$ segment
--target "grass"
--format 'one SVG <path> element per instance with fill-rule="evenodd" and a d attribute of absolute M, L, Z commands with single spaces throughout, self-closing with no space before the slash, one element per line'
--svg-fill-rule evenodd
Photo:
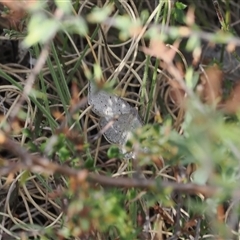
<path fill-rule="evenodd" d="M 221 63 L 224 86 L 228 86 L 228 78 L 234 79 L 230 89 L 221 89 L 206 91 L 212 86 L 203 81 L 202 74 L 216 75 L 214 68 L 207 70 L 213 61 L 219 63 L 220 59 L 210 59 L 209 66 L 204 66 L 203 74 L 193 70 L 191 56 L 195 49 L 203 47 L 193 38 L 196 30 L 204 36 L 217 36 L 216 29 L 223 25 L 228 32 L 229 26 L 229 14 L 233 24 L 240 8 L 228 1 L 219 5 L 226 20 L 225 25 L 219 23 L 213 5 L 200 1 L 195 1 L 195 13 L 197 17 L 190 26 L 185 23 L 181 16 L 187 16 L 191 19 L 190 7 L 194 2 L 185 0 L 186 8 L 169 1 L 161 1 L 155 5 L 153 1 L 122 1 L 114 0 L 111 14 L 108 18 L 102 8 L 107 4 L 103 1 L 98 1 L 99 10 L 93 14 L 94 1 L 73 2 L 74 11 L 70 13 L 65 12 L 59 19 L 61 26 L 44 42 L 30 46 L 31 53 L 34 58 L 43 60 L 42 53 L 46 49 L 46 60 L 40 69 L 32 68 L 28 62 L 28 57 L 20 63 L 10 57 L 17 52 L 11 47 L 8 52 L 0 54 L 0 97 L 1 123 L 0 142 L 1 146 L 0 171 L 1 176 L 0 187 L 0 235 L 0 239 L 164 239 L 238 239 L 239 197 L 238 183 L 239 175 L 239 114 L 237 110 L 229 114 L 229 109 L 235 109 L 239 102 L 230 98 L 231 94 L 236 95 L 238 71 L 230 74 L 223 59 Z M 105 87 L 110 92 L 118 94 L 136 108 L 144 121 L 144 126 L 134 132 L 131 140 L 127 143 L 127 147 L 135 153 L 136 159 L 124 159 L 117 147 L 110 144 L 99 133 L 99 117 L 93 113 L 87 103 L 88 85 L 89 80 L 97 81 L 99 87 Z M 170 57 L 172 52 L 165 46 L 167 42 L 173 49 L 176 40 L 181 38 L 172 26 L 179 30 L 184 26 L 189 27 L 189 37 L 192 47 L 189 54 L 185 49 L 178 48 L 181 54 L 169 62 L 164 57 Z M 29 18 L 25 18 L 24 13 L 28 8 L 19 8 L 20 14 L 13 15 L 13 21 L 24 21 L 25 27 L 37 16 L 29 10 Z M 45 10 L 38 10 L 49 14 L 38 26 L 40 31 L 46 21 L 59 18 L 50 4 Z M 87 34 L 78 30 L 74 24 L 77 20 L 76 13 L 84 19 L 89 29 Z M 27 33 L 18 29 L 13 30 L 14 26 L 10 24 L 7 31 L 20 39 Z M 187 67 L 182 73 L 177 64 L 177 59 L 184 62 Z M 218 106 L 216 102 L 219 91 L 223 91 L 224 99 Z M 151 42 L 164 38 L 164 48 L 158 41 L 151 49 Z M 185 90 L 181 84 L 187 88 L 187 102 L 181 95 Z M 30 87 L 30 94 L 26 96 L 22 95 L 26 89 L 26 85 Z M 33 82 L 29 81 L 29 73 L 36 72 Z M 151 57 L 143 48 L 148 46 L 153 52 Z M 237 23 L 233 28 L 237 38 L 239 31 Z M 192 79 L 200 74 L 197 84 Z M 66 25 L 65 20 L 72 21 L 73 25 Z M 8 37 L 2 37 L 0 41 L 9 41 Z M 216 77 L 211 77 L 210 82 L 216 81 Z M 206 28 L 213 35 L 207 35 Z M 233 63 L 231 70 L 239 63 Z M 20 110 L 14 113 L 20 103 Z M 102 80 L 110 84 L 102 85 Z M 215 97 L 214 101 L 210 102 L 211 96 Z M 6 5 L 11 11 L 13 6 Z M 137 18 L 141 24 L 134 22 Z M 178 79 L 179 73 L 184 76 Z M 52 29 L 46 29 L 46 34 Z"/>

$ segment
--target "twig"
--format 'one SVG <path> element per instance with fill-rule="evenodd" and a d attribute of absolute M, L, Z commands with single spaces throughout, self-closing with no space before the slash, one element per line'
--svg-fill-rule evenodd
<path fill-rule="evenodd" d="M 201 239 L 200 238 L 200 231 L 201 223 L 202 219 L 200 218 L 197 219 L 196 232 L 195 230 L 196 233 L 194 239 L 195 240 Z"/>
<path fill-rule="evenodd" d="M 226 29 L 226 25 L 221 9 L 217 0 L 212 0 L 217 16 L 220 23 L 223 29 Z"/>
<path fill-rule="evenodd" d="M 51 174 L 58 173 L 70 177 L 74 178 L 78 181 L 86 180 L 94 184 L 99 184 L 104 186 L 113 187 L 136 188 L 145 189 L 156 192 L 163 192 L 168 189 L 181 193 L 192 194 L 201 194 L 207 197 L 211 197 L 223 190 L 220 187 L 206 186 L 189 183 L 185 184 L 181 183 L 169 182 L 163 182 L 157 179 L 155 180 L 142 179 L 130 178 L 114 178 L 106 176 L 89 173 L 85 169 L 79 171 L 71 168 L 67 166 L 62 166 L 58 164 L 52 162 L 48 159 L 40 156 L 32 155 L 23 147 L 20 144 L 6 136 L 1 130 L 0 133 L 0 147 L 7 150 L 12 152 L 15 155 L 21 159 L 20 163 L 16 163 L 15 169 L 11 164 L 8 172 L 5 170 L 8 168 L 0 169 L 0 174 L 3 174 L 2 169 L 6 175 L 8 173 L 13 173 L 12 171 L 21 168 L 34 172 L 43 172 L 47 174 Z M 236 195 L 240 195 L 240 192 L 237 192 Z"/>
<path fill-rule="evenodd" d="M 148 189 L 154 191 L 163 191 L 169 188 L 177 192 L 195 194 L 200 193 L 207 197 L 211 197 L 220 191 L 221 189 L 216 187 L 208 186 L 204 186 L 190 183 L 186 184 L 170 182 L 161 182 L 157 180 L 138 179 L 122 178 L 113 178 L 106 176 L 88 173 L 87 178 L 89 182 L 96 183 L 106 186 L 113 187 L 120 187 L 131 188 L 135 187 L 144 189 Z M 0 146 L 5 149 L 10 151 L 14 154 L 21 159 L 21 164 L 27 169 L 33 171 L 40 171 L 51 174 L 55 173 L 59 173 L 69 177 L 71 177 L 79 179 L 79 175 L 80 176 L 87 171 L 85 170 L 77 171 L 77 170 L 70 168 L 66 166 L 62 166 L 55 163 L 50 162 L 47 158 L 32 155 L 24 148 L 18 143 L 14 141 L 9 138 L 2 132 L 0 132 Z"/>
<path fill-rule="evenodd" d="M 150 24 L 147 29 L 153 29 L 158 31 L 167 35 L 173 33 L 178 33 L 178 36 L 184 38 L 195 37 L 209 42 L 214 41 L 216 41 L 216 39 L 223 39 L 223 37 L 222 33 L 210 33 L 205 31 L 199 30 L 194 30 L 189 27 L 185 26 L 167 26 L 163 26 L 159 24 L 158 25 L 154 24 Z M 233 44 L 237 46 L 240 46 L 240 40 L 239 38 L 234 36 L 226 35 L 225 41 L 224 42 L 229 44 Z M 112 18 L 108 18 L 105 22 L 106 25 L 116 26 L 117 24 L 116 20 Z M 221 35 L 221 38 L 218 36 Z"/>

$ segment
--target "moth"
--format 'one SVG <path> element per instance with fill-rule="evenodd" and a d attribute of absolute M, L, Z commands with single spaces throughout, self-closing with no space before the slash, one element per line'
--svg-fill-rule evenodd
<path fill-rule="evenodd" d="M 98 90 L 92 81 L 89 82 L 88 103 L 92 106 L 92 110 L 96 115 L 100 116 L 99 125 L 101 129 L 107 128 L 103 133 L 106 140 L 110 143 L 119 145 L 123 150 L 126 143 L 129 139 L 133 131 L 142 126 L 143 124 L 139 115 L 136 109 L 128 104 L 128 103 L 120 97 L 113 94 L 108 93 L 102 90 Z"/>

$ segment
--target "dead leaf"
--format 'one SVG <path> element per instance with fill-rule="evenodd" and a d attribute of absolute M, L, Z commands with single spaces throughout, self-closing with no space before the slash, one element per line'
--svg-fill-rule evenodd
<path fill-rule="evenodd" d="M 226 49 L 229 53 L 231 53 L 235 51 L 236 49 L 236 45 L 232 43 L 228 43 Z"/>
<path fill-rule="evenodd" d="M 220 107 L 225 113 L 232 114 L 236 113 L 240 108 L 240 83 L 237 83 L 233 88 L 233 89 L 230 94 L 230 96 Z"/>
<path fill-rule="evenodd" d="M 195 22 L 195 8 L 191 7 L 190 6 L 186 15 L 186 23 L 188 26 L 192 26 Z"/>
<path fill-rule="evenodd" d="M 19 30 L 19 27 L 20 23 L 22 20 L 26 15 L 26 14 L 25 10 L 21 7 L 19 6 L 19 2 L 17 1 L 3 1 L 2 0 L 0 1 L 4 7 L 9 9 L 2 13 L 1 14 L 1 18 L 3 19 L 4 23 L 4 27 L 11 29 Z"/>
<path fill-rule="evenodd" d="M 71 97 L 72 95 L 70 102 L 71 108 L 74 108 L 79 102 L 79 90 L 76 82 L 74 80 L 71 87 Z"/>
<path fill-rule="evenodd" d="M 219 222 L 223 223 L 225 218 L 225 215 L 224 206 L 221 204 L 217 206 L 217 218 Z"/>
<path fill-rule="evenodd" d="M 182 77 L 184 77 L 186 72 L 186 71 L 185 67 L 183 63 L 179 61 L 178 60 L 175 64 L 177 69 L 178 69 L 179 72 Z"/>
<path fill-rule="evenodd" d="M 202 87 L 202 92 L 200 93 L 200 97 L 203 101 L 204 102 L 208 103 L 206 104 L 214 105 L 220 102 L 222 97 L 222 89 L 223 77 L 224 75 L 222 70 L 215 64 L 216 65 L 211 66 L 206 69 L 204 73 L 201 74 L 200 79 Z"/>
<path fill-rule="evenodd" d="M 59 121 L 63 121 L 65 118 L 63 113 L 57 110 L 53 110 L 52 113 L 53 117 L 54 115 L 55 120 Z"/>
<path fill-rule="evenodd" d="M 175 104 L 181 108 L 184 106 L 185 98 L 185 93 L 184 89 L 180 86 L 179 82 L 175 80 L 169 80 L 170 88 L 168 93 L 169 95 L 170 100 Z M 181 76 L 183 78 L 185 74 L 185 70 L 183 64 L 179 62 L 176 63 L 176 68 Z"/>
<path fill-rule="evenodd" d="M 182 108 L 184 103 L 185 97 L 185 91 L 183 89 L 177 88 L 172 87 L 171 89 L 170 87 L 169 94 L 170 100 L 175 104 L 181 108 L 181 106 Z"/>
<path fill-rule="evenodd" d="M 22 22 L 25 18 L 27 14 L 27 10 L 31 7 L 36 3 L 36 0 L 20 0 L 12 1 L 0 0 L 0 4 L 5 8 L 8 10 L 0 14 L 0 24 L 7 28 L 22 31 L 24 27 L 22 23 Z"/>
<path fill-rule="evenodd" d="M 151 39 L 150 41 L 149 48 L 145 47 L 142 47 L 142 49 L 144 53 L 155 57 L 161 59 L 166 63 L 172 63 L 173 60 L 176 54 L 176 51 L 172 48 L 168 46 L 162 41 L 159 39 Z M 179 46 L 179 41 L 176 41 L 173 45 L 173 47 L 177 49 Z"/>

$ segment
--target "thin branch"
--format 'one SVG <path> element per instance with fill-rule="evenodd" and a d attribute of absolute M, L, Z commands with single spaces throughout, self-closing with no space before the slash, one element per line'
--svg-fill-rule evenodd
<path fill-rule="evenodd" d="M 78 181 L 86 180 L 94 184 L 99 184 L 104 186 L 113 187 L 136 188 L 145 189 L 156 192 L 163 192 L 167 190 L 171 190 L 182 193 L 195 194 L 201 194 L 207 197 L 211 197 L 221 192 L 222 190 L 220 187 L 206 186 L 189 183 L 186 184 L 173 182 L 164 182 L 159 179 L 153 180 L 144 179 L 140 178 L 113 178 L 108 176 L 98 175 L 94 173 L 90 173 L 84 169 L 79 171 L 74 169 L 67 166 L 63 166 L 52 162 L 47 158 L 31 154 L 23 147 L 20 144 L 6 136 L 1 130 L 0 132 L 0 147 L 9 151 L 19 158 L 21 160 L 18 164 L 17 162 L 15 167 L 9 163 L 9 167 L 0 168 L 0 174 L 4 174 L 13 173 L 12 170 L 18 170 L 21 168 L 34 172 L 43 172 L 47 174 L 51 174 L 58 173 L 70 177 L 74 178 Z M 235 194 L 240 195 L 240 191 Z"/>

